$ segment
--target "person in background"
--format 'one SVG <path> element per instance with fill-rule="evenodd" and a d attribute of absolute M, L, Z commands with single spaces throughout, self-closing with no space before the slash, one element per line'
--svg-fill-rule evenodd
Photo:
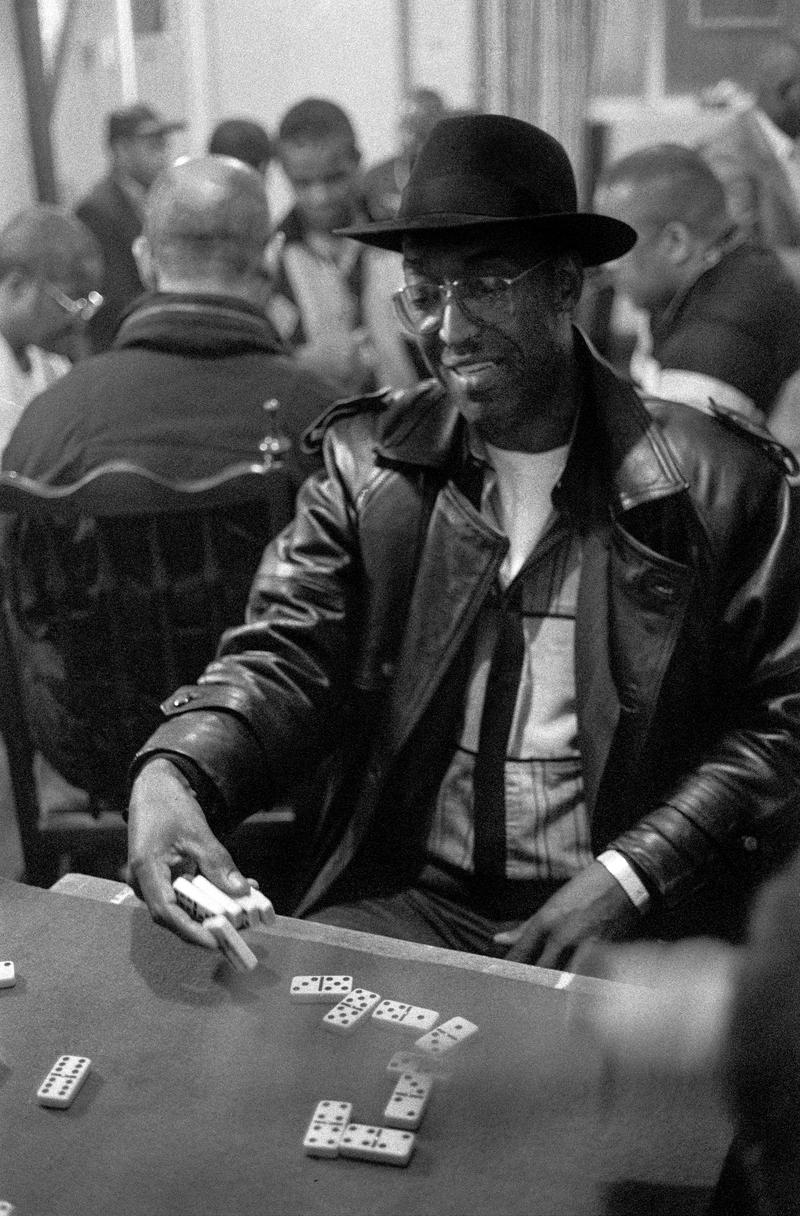
<path fill-rule="evenodd" d="M 800 291 L 773 251 L 755 245 L 732 224 L 722 186 L 696 149 L 665 143 L 636 150 L 603 170 L 596 192 L 597 208 L 631 225 L 640 234 L 634 249 L 605 269 L 619 292 L 645 313 L 647 321 L 631 360 L 630 373 L 643 394 L 680 400 L 706 410 L 719 406 L 762 425 L 769 419 L 781 387 L 800 366 Z"/>
<path fill-rule="evenodd" d="M 100 247 L 104 263 L 104 275 L 102 283 L 103 305 L 89 323 L 89 337 L 94 351 L 106 350 L 111 346 L 120 320 L 127 307 L 144 289 L 132 249 L 135 240 L 142 230 L 144 210 L 148 192 L 159 173 L 167 166 L 170 156 L 169 134 L 185 127 L 184 121 L 163 119 L 151 106 L 139 103 L 110 113 L 107 122 L 108 172 L 77 205 L 75 213 L 93 233 Z"/>
<path fill-rule="evenodd" d="M 218 155 L 179 160 L 156 180 L 147 198 L 144 229 L 136 249 L 143 280 L 150 288 L 123 319 L 111 350 L 84 360 L 27 406 L 4 453 L 3 469 L 55 484 L 74 483 L 108 461 L 127 461 L 169 480 L 189 481 L 212 476 L 238 463 L 258 464 L 265 435 L 290 441 L 284 460 L 293 492 L 319 464 L 319 458 L 301 450 L 301 435 L 333 398 L 330 387 L 289 359 L 264 314 L 263 249 L 270 230 L 270 216 L 261 176 L 240 161 Z M 120 755 L 114 724 L 91 718 L 101 693 L 114 653 L 97 655 L 96 667 L 64 679 L 63 640 L 47 599 L 46 550 L 34 522 L 15 525 L 4 538 L 2 556 L 7 574 L 10 636 L 24 674 L 23 701 L 34 744 L 57 774 L 82 791 L 123 798 L 128 758 Z M 243 604 L 261 548 L 262 514 L 250 504 L 238 530 L 248 539 L 231 543 L 230 564 L 221 576 Z M 182 605 L 187 622 L 196 610 L 196 556 L 183 544 L 180 520 L 168 580 L 172 613 Z M 147 735 L 153 712 L 153 689 L 160 688 L 164 675 L 148 667 L 147 648 L 143 643 L 142 685 L 149 690 L 142 739 Z M 131 571 L 141 557 L 134 545 L 128 558 Z M 276 421 L 263 407 L 272 400 L 278 403 Z"/>
<path fill-rule="evenodd" d="M 176 905 L 169 868 L 186 863 L 233 896 L 246 886 L 216 835 L 304 773 L 323 771 L 330 783 L 317 808 L 318 839 L 308 844 L 308 887 L 294 914 L 387 936 L 559 968 L 591 937 L 684 935 L 719 924 L 734 934 L 751 885 L 797 842 L 795 786 L 800 753 L 800 506 L 769 443 L 687 406 L 659 400 L 649 407 L 592 352 L 573 323 L 584 267 L 623 257 L 637 237 L 623 221 L 578 211 L 574 174 L 563 147 L 544 131 L 508 116 L 478 115 L 441 120 L 416 158 L 397 218 L 350 227 L 347 235 L 403 255 L 405 284 L 395 297 L 398 319 L 425 347 L 438 378 L 412 390 L 340 402 L 316 425 L 308 441 L 324 450 L 325 470 L 304 483 L 293 524 L 267 548 L 252 588 L 246 622 L 224 634 L 214 665 L 164 705 L 165 720 L 137 757 L 129 818 L 129 861 L 154 918 L 201 947 L 217 943 Z"/>
<path fill-rule="evenodd" d="M 398 123 L 399 149 L 395 155 L 373 166 L 364 173 L 363 191 L 370 216 L 375 220 L 394 217 L 399 207 L 401 194 L 420 148 L 438 121 L 448 113 L 448 109 L 440 93 L 430 88 L 420 87 L 411 90 L 403 100 Z"/>
<path fill-rule="evenodd" d="M 85 326 L 102 301 L 97 289 L 102 279 L 102 257 L 95 238 L 81 222 L 62 208 L 41 204 L 19 211 L 0 232 L 0 452 L 4 449 L 13 430 L 29 401 L 70 370 L 71 363 L 85 353 Z"/>
<path fill-rule="evenodd" d="M 724 186 L 732 219 L 746 233 L 760 243 L 776 249 L 794 278 L 800 283 L 800 161 L 797 154 L 797 140 L 800 135 L 800 43 L 790 39 L 771 39 L 763 47 L 754 63 L 750 106 L 738 106 L 732 117 L 712 136 L 700 145 L 700 151 Z"/>
<path fill-rule="evenodd" d="M 303 364 L 332 380 L 342 395 L 374 389 L 387 383 L 399 388 L 416 383 L 425 372 L 415 348 L 403 339 L 393 315 L 390 296 L 402 278 L 398 257 L 375 250 L 367 250 L 335 230 L 369 218 L 361 191 L 360 152 L 349 117 L 337 104 L 325 99 L 307 97 L 283 116 L 278 129 L 277 154 L 294 196 L 294 205 L 278 226 L 267 259 L 274 273 L 275 289 L 267 314 Z"/>
<path fill-rule="evenodd" d="M 272 145 L 268 134 L 264 127 L 252 120 L 244 118 L 231 118 L 218 123 L 209 138 L 208 149 L 209 154 L 228 156 L 246 163 L 265 178 L 272 155 Z"/>
<path fill-rule="evenodd" d="M 260 175 L 240 161 L 216 155 L 180 159 L 157 179 L 148 196 L 143 231 L 136 244 L 137 261 L 149 293 L 141 297 L 122 322 L 111 350 L 82 363 L 27 406 L 4 453 L 3 468 L 55 483 L 73 482 L 107 460 L 129 460 L 167 478 L 200 478 L 237 461 L 259 459 L 259 443 L 269 425 L 262 406 L 269 397 L 279 400 L 281 424 L 293 443 L 288 458 L 297 486 L 319 463 L 301 450 L 301 433 L 333 399 L 333 388 L 290 360 L 264 314 L 264 299 L 270 290 L 263 271 L 263 252 L 270 230 L 269 210 Z"/>

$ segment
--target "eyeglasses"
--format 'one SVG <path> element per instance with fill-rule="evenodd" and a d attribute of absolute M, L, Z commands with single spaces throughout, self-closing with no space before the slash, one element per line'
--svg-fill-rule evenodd
<path fill-rule="evenodd" d="M 44 292 L 69 314 L 85 322 L 89 321 L 97 312 L 103 302 L 104 297 L 98 291 L 90 291 L 86 297 L 75 299 L 50 282 L 45 282 L 43 286 Z"/>
<path fill-rule="evenodd" d="M 423 336 L 435 332 L 441 325 L 445 307 L 449 299 L 454 299 L 470 318 L 479 322 L 489 322 L 513 316 L 513 288 L 548 261 L 548 257 L 542 259 L 516 276 L 478 275 L 437 283 L 425 279 L 407 285 L 392 295 L 392 300 L 398 320 L 405 331 L 416 336 Z"/>

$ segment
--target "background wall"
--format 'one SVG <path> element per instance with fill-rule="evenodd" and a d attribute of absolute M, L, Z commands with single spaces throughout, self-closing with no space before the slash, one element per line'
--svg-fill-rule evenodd
<path fill-rule="evenodd" d="M 0 127 L 0 163 L 4 167 L 0 177 L 0 223 L 32 200 L 34 196 L 34 182 L 30 159 L 26 109 L 24 99 L 22 68 L 16 42 L 12 0 L 0 0 L 0 112 L 3 117 Z"/>

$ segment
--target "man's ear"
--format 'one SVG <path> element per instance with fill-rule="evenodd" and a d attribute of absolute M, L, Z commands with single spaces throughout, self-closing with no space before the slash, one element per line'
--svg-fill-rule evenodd
<path fill-rule="evenodd" d="M 145 234 L 141 234 L 133 241 L 132 250 L 139 274 L 143 284 L 150 290 L 158 290 L 158 274 L 151 247 Z"/>
<path fill-rule="evenodd" d="M 558 311 L 572 314 L 576 308 L 582 292 L 584 275 L 582 266 L 577 258 L 565 254 L 556 264 L 554 276 L 555 299 Z"/>
<path fill-rule="evenodd" d="M 678 220 L 672 220 L 664 225 L 661 235 L 662 246 L 667 255 L 674 264 L 679 265 L 687 261 L 695 251 L 696 241 L 690 229 L 685 222 Z"/>

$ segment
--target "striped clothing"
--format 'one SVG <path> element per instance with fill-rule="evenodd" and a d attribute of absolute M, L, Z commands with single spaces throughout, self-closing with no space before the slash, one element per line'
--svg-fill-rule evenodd
<path fill-rule="evenodd" d="M 574 631 L 581 563 L 581 539 L 566 518 L 553 513 L 549 495 L 560 467 L 546 487 L 548 517 L 529 557 L 509 572 L 523 624 L 525 653 L 505 765 L 506 841 L 506 877 L 516 880 L 547 879 L 566 880 L 592 861 L 588 818 L 584 801 L 581 758 L 578 743 L 574 664 Z M 486 601 L 478 618 L 472 668 L 468 683 L 464 723 L 459 743 L 439 791 L 427 849 L 432 858 L 467 871 L 473 870 L 473 805 L 472 782 L 487 676 L 497 634 L 501 589 Z M 496 525 L 502 524 L 502 494 L 498 495 L 495 477 L 487 476 L 481 511 Z"/>

